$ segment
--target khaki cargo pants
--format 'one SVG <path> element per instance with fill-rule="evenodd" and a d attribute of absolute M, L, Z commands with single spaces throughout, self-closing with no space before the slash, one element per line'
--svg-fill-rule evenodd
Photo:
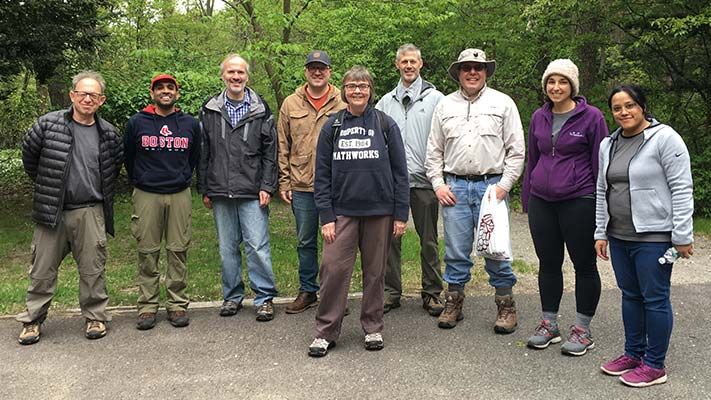
<path fill-rule="evenodd" d="M 25 323 L 45 320 L 56 289 L 58 269 L 63 260 L 70 251 L 76 263 L 79 274 L 79 301 L 82 315 L 90 320 L 111 321 L 111 316 L 105 312 L 109 300 L 105 285 L 106 237 L 102 203 L 89 207 L 63 211 L 59 223 L 54 229 L 38 224 L 35 228 L 32 243 L 32 263 L 30 273 L 30 283 L 26 298 L 26 311 L 17 316 L 17 321 Z"/>
<path fill-rule="evenodd" d="M 169 311 L 179 311 L 188 309 L 189 299 L 185 292 L 187 275 L 186 256 L 191 237 L 191 213 L 192 209 L 190 188 L 171 194 L 159 194 L 146 192 L 135 188 L 132 195 L 133 203 L 133 212 L 131 218 L 131 233 L 137 241 L 138 261 L 138 279 L 139 295 L 137 307 L 138 313 L 157 312 L 159 305 L 160 278 L 159 261 L 161 241 L 165 240 L 167 259 L 167 266 L 165 276 L 165 284 L 168 300 L 165 308 Z"/>

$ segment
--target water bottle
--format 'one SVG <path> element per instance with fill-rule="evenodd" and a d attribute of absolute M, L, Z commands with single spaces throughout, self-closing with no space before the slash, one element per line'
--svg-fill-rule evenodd
<path fill-rule="evenodd" d="M 658 259 L 659 264 L 673 264 L 680 256 L 679 252 L 673 247 L 669 247 L 671 248 L 667 249 L 663 256 Z"/>

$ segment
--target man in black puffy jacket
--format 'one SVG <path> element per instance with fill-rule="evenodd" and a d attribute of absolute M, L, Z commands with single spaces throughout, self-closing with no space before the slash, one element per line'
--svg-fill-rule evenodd
<path fill-rule="evenodd" d="M 249 78 L 249 64 L 236 53 L 226 56 L 221 65 L 221 76 L 226 89 L 209 99 L 202 107 L 200 115 L 202 145 L 198 173 L 198 190 L 203 196 L 203 203 L 208 208 L 213 209 L 222 263 L 222 285 L 224 301 L 219 314 L 225 317 L 234 315 L 241 309 L 244 296 L 244 284 L 241 277 L 241 260 L 240 243 L 244 240 L 247 266 L 250 285 L 255 295 L 256 317 L 257 321 L 271 321 L 274 315 L 272 300 L 277 293 L 271 260 L 268 224 L 268 205 L 277 187 L 277 157 L 276 131 L 273 116 L 264 100 L 247 85 Z"/>
<path fill-rule="evenodd" d="M 32 263 L 25 311 L 16 317 L 24 325 L 18 340 L 21 344 L 28 345 L 40 341 L 40 325 L 45 319 L 56 288 L 57 271 L 64 257 L 71 251 L 80 274 L 79 299 L 82 315 L 86 318 L 85 335 L 88 339 L 97 339 L 106 336 L 106 324 L 111 318 L 105 309 L 108 303 L 104 274 L 106 255 L 106 234 L 113 235 L 113 200 L 116 182 L 123 156 L 122 142 L 116 128 L 95 114 L 104 101 L 105 82 L 99 73 L 86 70 L 73 77 L 70 95 L 72 105 L 69 109 L 52 112 L 40 117 L 23 139 L 23 162 L 25 170 L 34 183 L 34 193 L 32 219 L 36 223 L 32 244 Z"/>

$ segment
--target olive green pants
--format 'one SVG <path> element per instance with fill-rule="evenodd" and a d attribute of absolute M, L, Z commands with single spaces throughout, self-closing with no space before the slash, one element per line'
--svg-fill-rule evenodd
<path fill-rule="evenodd" d="M 165 308 L 169 311 L 187 310 L 190 301 L 185 292 L 187 271 L 186 256 L 191 237 L 191 193 L 189 187 L 181 192 L 170 194 L 159 194 L 146 192 L 135 188 L 132 195 L 133 203 L 133 212 L 131 218 L 131 233 L 137 241 L 139 298 L 137 306 L 139 314 L 146 312 L 157 312 L 159 305 L 160 278 L 159 261 L 162 240 L 164 240 L 167 256 L 167 264 L 165 276 L 165 284 L 168 300 Z"/>
<path fill-rule="evenodd" d="M 17 321 L 25 323 L 45 320 L 56 289 L 58 269 L 64 258 L 71 252 L 76 263 L 79 274 L 79 302 L 82 314 L 86 319 L 108 321 L 112 318 L 105 312 L 109 300 L 105 285 L 106 237 L 102 203 L 89 207 L 63 211 L 58 225 L 53 229 L 43 225 L 36 225 L 32 242 L 32 261 L 30 273 L 30 283 L 26 298 L 26 311 L 17 316 Z"/>

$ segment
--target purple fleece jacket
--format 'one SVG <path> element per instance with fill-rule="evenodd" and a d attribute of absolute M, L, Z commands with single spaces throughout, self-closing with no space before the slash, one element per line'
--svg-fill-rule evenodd
<path fill-rule="evenodd" d="M 528 212 L 528 202 L 531 194 L 547 201 L 562 201 L 594 194 L 598 169 L 598 155 L 600 143 L 609 133 L 603 114 L 598 108 L 587 104 L 585 97 L 575 96 L 576 106 L 571 116 L 562 126 L 555 147 L 552 142 L 552 103 L 548 102 L 533 113 L 528 132 L 528 158 L 522 186 L 522 204 L 524 212 Z"/>

